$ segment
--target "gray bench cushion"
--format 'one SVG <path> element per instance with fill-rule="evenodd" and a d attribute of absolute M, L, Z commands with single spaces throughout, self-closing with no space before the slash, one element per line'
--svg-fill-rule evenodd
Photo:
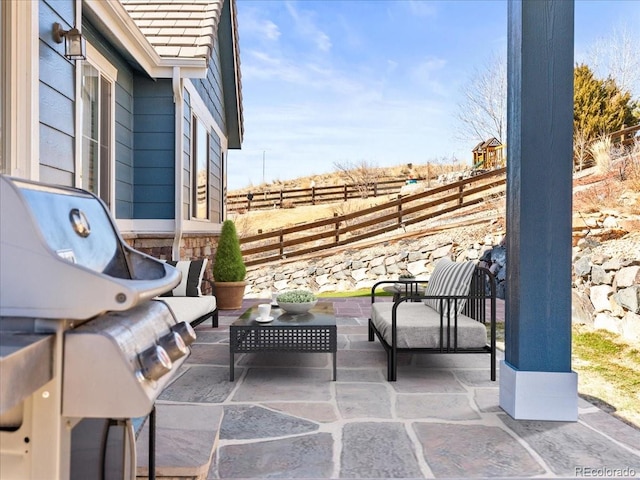
<path fill-rule="evenodd" d="M 156 299 L 165 302 L 171 309 L 179 322 L 186 321 L 184 322 L 190 323 L 206 314 L 213 312 L 216 308 L 216 296 L 204 295 L 206 296 L 194 297 L 156 297 Z"/>
<path fill-rule="evenodd" d="M 430 307 L 420 302 L 403 302 L 397 308 L 397 348 L 440 348 L 440 314 Z M 458 333 L 457 348 L 483 348 L 487 343 L 487 334 L 485 325 L 469 317 L 458 314 Z M 371 319 L 375 327 L 380 333 L 388 344 L 392 346 L 392 338 L 391 327 L 393 302 L 376 302 L 372 304 Z M 452 311 L 451 326 L 451 342 L 449 346 L 453 349 L 453 313 Z M 446 316 L 444 322 L 445 331 L 443 336 L 445 349 L 447 347 Z"/>

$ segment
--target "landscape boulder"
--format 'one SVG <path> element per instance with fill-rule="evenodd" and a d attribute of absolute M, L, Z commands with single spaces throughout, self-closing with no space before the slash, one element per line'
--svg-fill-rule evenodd
<path fill-rule="evenodd" d="M 640 285 L 640 265 L 634 265 L 632 266 L 624 267 L 617 271 L 615 275 L 615 284 L 617 288 L 623 288 L 632 286 L 636 285 Z"/>

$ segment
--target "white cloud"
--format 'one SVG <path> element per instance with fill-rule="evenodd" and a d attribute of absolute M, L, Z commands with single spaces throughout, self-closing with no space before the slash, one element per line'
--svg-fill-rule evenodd
<path fill-rule="evenodd" d="M 355 77 L 352 72 L 340 72 L 328 63 L 323 64 L 311 62 L 296 62 L 297 58 L 285 57 L 278 54 L 257 50 L 250 50 L 245 53 L 246 61 L 242 63 L 243 83 L 248 84 L 255 79 L 287 83 L 292 85 L 281 85 L 274 87 L 279 91 L 291 93 L 295 93 L 295 88 L 302 88 L 312 91 L 320 91 L 354 95 L 361 93 L 363 89 L 362 81 Z"/>
<path fill-rule="evenodd" d="M 303 11 L 296 8 L 293 3 L 287 1 L 286 6 L 287 10 L 294 21 L 296 31 L 306 39 L 316 46 L 317 49 L 323 52 L 328 52 L 332 46 L 331 38 L 321 29 L 315 24 L 315 12 L 309 10 Z"/>
<path fill-rule="evenodd" d="M 418 63 L 411 68 L 410 75 L 411 79 L 418 85 L 422 86 L 430 92 L 439 95 L 443 96 L 448 94 L 448 90 L 441 77 L 447 64 L 446 59 L 430 56 Z"/>
<path fill-rule="evenodd" d="M 256 37 L 260 40 L 277 41 L 281 34 L 280 27 L 270 19 L 262 18 L 263 12 L 257 9 L 248 9 L 239 17 L 239 28 L 242 37 Z"/>
<path fill-rule="evenodd" d="M 262 24 L 262 28 L 264 33 L 264 36 L 270 40 L 277 40 L 280 35 L 280 31 L 277 25 L 269 20 L 265 20 Z"/>
<path fill-rule="evenodd" d="M 438 10 L 436 5 L 434 1 L 416 0 L 410 0 L 406 3 L 408 3 L 409 10 L 412 15 L 423 17 L 432 17 L 436 16 Z"/>

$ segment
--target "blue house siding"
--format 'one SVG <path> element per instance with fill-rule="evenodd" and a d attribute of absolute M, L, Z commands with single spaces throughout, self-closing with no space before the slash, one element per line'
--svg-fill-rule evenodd
<path fill-rule="evenodd" d="M 174 122 L 175 108 L 173 97 L 172 83 L 170 79 L 153 80 L 141 75 L 134 75 L 133 82 L 135 94 L 133 99 L 134 151 L 134 200 L 133 219 L 173 219 L 175 215 L 175 126 Z"/>
<path fill-rule="evenodd" d="M 133 160 L 133 86 L 131 71 L 118 70 L 118 80 L 115 87 L 115 142 L 116 154 L 115 177 L 116 218 L 125 219 L 132 219 L 134 207 L 133 202 L 134 179 Z"/>
<path fill-rule="evenodd" d="M 54 42 L 50 32 L 54 22 L 58 22 L 65 28 L 70 28 L 74 22 L 74 1 L 49 1 L 41 0 L 38 5 L 39 27 L 40 34 L 39 57 L 40 82 L 39 89 L 40 129 L 39 147 L 40 151 L 40 180 L 44 182 L 73 186 L 75 167 L 74 157 L 75 115 L 75 89 L 74 64 L 64 57 L 64 48 Z"/>
<path fill-rule="evenodd" d="M 224 119 L 224 107 L 222 83 L 222 76 L 220 64 L 219 44 L 217 40 L 214 45 L 214 49 L 209 64 L 206 78 L 192 80 L 197 92 L 216 122 L 226 135 L 226 123 Z"/>
<path fill-rule="evenodd" d="M 117 77 L 115 85 L 114 113 L 115 121 L 115 210 L 116 218 L 123 219 L 133 219 L 134 202 L 133 145 L 133 71 L 127 62 L 118 54 L 114 50 L 112 46 L 91 24 L 87 19 L 83 19 L 83 33 L 89 43 L 117 69 Z"/>

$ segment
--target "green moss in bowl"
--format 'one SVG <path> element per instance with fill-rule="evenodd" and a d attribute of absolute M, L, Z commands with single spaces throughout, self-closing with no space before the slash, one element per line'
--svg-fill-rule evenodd
<path fill-rule="evenodd" d="M 317 302 L 317 297 L 312 292 L 304 290 L 295 290 L 283 293 L 277 296 L 276 299 L 279 307 L 289 313 L 305 313 L 313 307 Z"/>

